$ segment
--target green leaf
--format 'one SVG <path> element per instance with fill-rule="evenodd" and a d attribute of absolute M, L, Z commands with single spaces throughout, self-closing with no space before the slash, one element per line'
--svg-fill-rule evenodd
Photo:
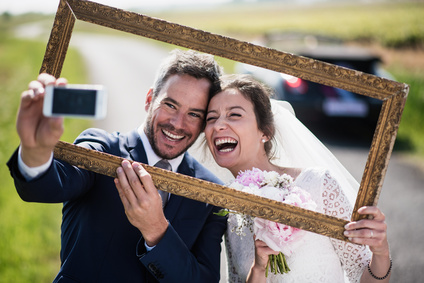
<path fill-rule="evenodd" d="M 215 215 L 222 216 L 226 216 L 230 213 L 228 209 L 221 209 L 218 213 L 214 213 Z"/>

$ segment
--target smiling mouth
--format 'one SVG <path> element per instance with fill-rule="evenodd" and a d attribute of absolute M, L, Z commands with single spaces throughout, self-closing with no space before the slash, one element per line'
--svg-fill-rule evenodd
<path fill-rule="evenodd" d="M 218 151 L 221 152 L 230 152 L 234 150 L 238 143 L 237 140 L 230 138 L 222 138 L 220 139 L 216 139 L 215 141 L 215 145 Z"/>
<path fill-rule="evenodd" d="M 177 135 L 173 134 L 166 130 L 162 129 L 162 133 L 165 135 L 168 140 L 173 141 L 179 141 L 181 140 L 186 136 L 182 135 Z"/>

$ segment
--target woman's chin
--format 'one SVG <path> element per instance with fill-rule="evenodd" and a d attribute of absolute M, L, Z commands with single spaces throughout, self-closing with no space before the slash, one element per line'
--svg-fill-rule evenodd
<path fill-rule="evenodd" d="M 226 158 L 218 158 L 216 161 L 217 164 L 221 167 L 226 168 L 231 170 L 231 169 L 235 164 L 234 165 L 234 160 L 233 160 Z"/>

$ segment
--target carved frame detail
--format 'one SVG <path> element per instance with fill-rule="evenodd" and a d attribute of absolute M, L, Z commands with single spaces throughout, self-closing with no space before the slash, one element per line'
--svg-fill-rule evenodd
<path fill-rule="evenodd" d="M 379 197 L 408 93 L 409 89 L 408 85 L 350 69 L 256 45 L 246 42 L 131 12 L 88 1 L 74 0 L 60 0 L 40 72 L 47 72 L 59 78 L 70 41 L 75 20 L 80 20 L 176 45 L 295 76 L 307 80 L 326 85 L 343 89 L 382 100 L 383 103 L 355 204 L 352 220 L 358 220 L 365 217 L 358 214 L 357 209 L 365 205 L 376 205 Z M 145 165 L 146 169 L 152 176 L 156 186 L 168 192 L 275 221 L 334 238 L 347 241 L 343 235 L 344 227 L 347 221 L 247 194 L 222 186 Z M 83 148 L 60 141 L 55 148 L 55 157 L 80 167 L 113 177 L 122 159 L 118 157 Z"/>

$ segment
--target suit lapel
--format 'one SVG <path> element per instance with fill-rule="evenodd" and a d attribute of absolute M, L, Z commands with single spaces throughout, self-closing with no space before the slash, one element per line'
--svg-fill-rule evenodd
<path fill-rule="evenodd" d="M 146 164 L 148 162 L 147 160 L 147 156 L 143 145 L 141 139 L 137 130 L 133 130 L 135 131 L 130 132 L 128 136 L 127 137 L 127 144 L 126 142 L 127 149 L 132 160 L 135 161 L 141 162 Z"/>

